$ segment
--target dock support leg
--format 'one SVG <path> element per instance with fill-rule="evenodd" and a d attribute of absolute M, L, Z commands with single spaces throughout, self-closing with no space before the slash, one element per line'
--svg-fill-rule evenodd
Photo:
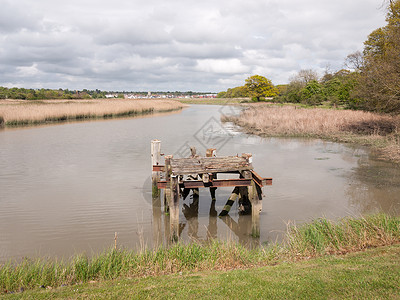
<path fill-rule="evenodd" d="M 171 176 L 170 203 L 169 201 L 170 218 L 171 238 L 175 241 L 177 241 L 179 237 L 179 190 L 178 177 L 176 176 Z"/>
<path fill-rule="evenodd" d="M 152 140 L 151 143 L 151 152 L 152 170 L 154 165 L 158 165 L 160 164 L 161 152 L 161 142 L 158 140 Z M 153 198 L 159 196 L 160 192 L 158 188 L 157 184 L 160 179 L 160 172 L 156 171 L 152 171 L 152 193 Z"/>
<path fill-rule="evenodd" d="M 249 199 L 252 205 L 252 236 L 255 237 L 260 237 L 260 217 L 261 205 L 262 205 L 259 197 L 257 191 L 256 183 L 252 179 L 252 184 L 248 188 Z"/>
<path fill-rule="evenodd" d="M 228 215 L 229 212 L 234 202 L 235 201 L 236 201 L 239 195 L 239 187 L 235 187 L 231 195 L 225 205 L 223 209 L 219 215 L 220 217 Z"/>

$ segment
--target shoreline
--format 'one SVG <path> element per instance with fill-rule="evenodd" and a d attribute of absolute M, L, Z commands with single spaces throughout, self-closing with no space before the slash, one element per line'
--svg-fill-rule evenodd
<path fill-rule="evenodd" d="M 285 243 L 265 246 L 255 249 L 248 249 L 237 243 L 213 241 L 208 244 L 193 243 L 189 244 L 174 244 L 170 247 L 151 250 L 144 249 L 139 253 L 129 250 L 111 249 L 93 257 L 89 257 L 85 255 L 76 255 L 68 261 L 58 261 L 42 259 L 32 260 L 28 258 L 17 264 L 11 261 L 0 266 L 0 295 L 33 291 L 47 293 L 51 293 L 53 289 L 62 289 L 97 282 L 117 281 L 129 279 L 140 280 L 146 278 L 157 278 L 179 274 L 197 274 L 201 272 L 210 272 L 240 270 L 247 270 L 251 272 L 260 267 L 275 267 L 284 266 L 289 263 L 294 265 L 316 259 L 327 259 L 365 251 L 369 249 L 377 249 L 400 244 L 400 217 L 395 217 L 384 214 L 378 214 L 357 218 L 347 217 L 334 222 L 321 218 L 297 227 L 293 225 L 288 228 Z"/>
<path fill-rule="evenodd" d="M 93 100 L 49 100 L 37 101 L 15 100 L 0 100 L 0 128 L 12 128 L 41 125 L 46 124 L 59 124 L 72 121 L 81 121 L 101 119 L 108 119 L 130 117 L 148 115 L 156 113 L 163 113 L 177 111 L 183 109 L 186 105 L 174 100 L 125 100 L 127 99 L 109 100 L 95 99 Z"/>

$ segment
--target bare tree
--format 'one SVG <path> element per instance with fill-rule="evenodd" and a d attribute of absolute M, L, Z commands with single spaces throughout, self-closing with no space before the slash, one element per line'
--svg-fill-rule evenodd
<path fill-rule="evenodd" d="M 317 72 L 315 70 L 309 69 L 303 69 L 299 71 L 298 74 L 291 78 L 291 82 L 298 82 L 305 86 L 306 85 L 313 80 L 318 81 L 319 77 Z"/>
<path fill-rule="evenodd" d="M 360 71 L 363 65 L 364 61 L 362 53 L 360 51 L 356 51 L 356 52 L 350 54 L 346 57 L 345 62 L 345 67 L 349 69 L 352 69 L 356 71 Z"/>

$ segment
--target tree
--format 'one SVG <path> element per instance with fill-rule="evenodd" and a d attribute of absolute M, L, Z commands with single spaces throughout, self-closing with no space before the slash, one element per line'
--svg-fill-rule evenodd
<path fill-rule="evenodd" d="M 301 101 L 306 104 L 313 105 L 320 105 L 324 99 L 324 92 L 322 86 L 318 81 L 314 80 L 311 80 L 313 81 L 308 82 L 306 86 L 301 90 Z"/>
<path fill-rule="evenodd" d="M 308 84 L 309 82 L 314 81 L 318 81 L 318 74 L 315 70 L 309 69 L 303 69 L 299 71 L 297 75 L 296 75 L 290 80 L 293 81 L 297 81 L 303 84 L 304 86 Z"/>
<path fill-rule="evenodd" d="M 363 55 L 364 62 L 359 77 L 359 83 L 353 94 L 360 99 L 360 108 L 368 110 L 392 113 L 400 113 L 400 45 L 400 0 L 390 1 L 386 19 L 387 25 L 372 32 L 365 43 Z"/>
<path fill-rule="evenodd" d="M 278 91 L 276 87 L 274 86 L 270 80 L 262 76 L 258 75 L 255 75 L 250 77 L 245 80 L 245 86 L 249 96 L 254 98 L 257 100 L 255 101 L 260 101 L 260 98 L 265 97 L 273 97 L 277 95 Z"/>
<path fill-rule="evenodd" d="M 362 68 L 364 64 L 364 59 L 362 54 L 360 51 L 356 51 L 356 52 L 349 54 L 346 58 L 345 62 L 345 66 L 350 69 L 352 69 L 358 72 L 361 71 Z"/>

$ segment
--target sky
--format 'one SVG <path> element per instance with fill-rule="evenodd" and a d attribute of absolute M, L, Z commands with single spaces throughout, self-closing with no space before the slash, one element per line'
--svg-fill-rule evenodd
<path fill-rule="evenodd" d="M 300 69 L 314 69 L 322 75 L 327 68 L 331 71 L 342 69 L 347 55 L 363 48 L 363 43 L 371 31 L 385 25 L 385 10 L 382 6 L 383 0 L 219 0 L 62 0 L 0 0 L 0 86 L 33 88 L 68 89 L 74 90 L 93 89 L 120 91 L 178 91 L 219 92 L 245 83 L 245 79 L 255 74 L 267 77 L 275 84 L 286 84 Z"/>

